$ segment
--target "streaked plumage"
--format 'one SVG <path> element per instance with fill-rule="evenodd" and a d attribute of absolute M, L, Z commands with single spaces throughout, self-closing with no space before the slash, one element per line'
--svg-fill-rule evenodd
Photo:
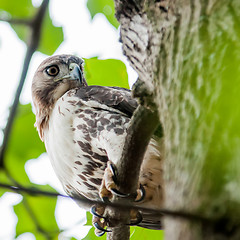
<path fill-rule="evenodd" d="M 36 109 L 36 124 L 40 137 L 44 142 L 53 167 L 66 192 L 71 196 L 75 194 L 91 199 L 100 199 L 99 194 L 99 190 L 105 169 L 109 160 L 116 164 L 117 157 L 121 152 L 126 134 L 126 130 L 130 121 L 132 115 L 138 104 L 131 96 L 130 90 L 116 87 L 88 86 L 81 72 L 83 71 L 81 59 L 70 55 L 58 55 L 46 59 L 38 68 L 33 79 L 32 90 L 33 103 Z M 162 185 L 162 166 L 158 143 L 152 138 L 144 158 L 142 166 L 139 180 L 145 188 L 147 193 L 146 198 L 140 205 L 153 208 L 160 208 L 163 200 Z M 154 220 L 149 216 L 143 215 L 144 219 L 140 225 L 144 227 L 156 228 L 160 228 L 159 220 Z M 76 74 L 82 79 L 76 79 Z"/>

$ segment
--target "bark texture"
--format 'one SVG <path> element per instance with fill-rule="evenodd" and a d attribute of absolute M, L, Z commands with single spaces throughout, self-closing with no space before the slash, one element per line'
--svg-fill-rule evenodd
<path fill-rule="evenodd" d="M 160 120 L 163 126 L 165 143 L 165 163 L 164 168 L 165 190 L 165 208 L 175 210 L 195 213 L 209 219 L 212 223 L 201 221 L 196 222 L 188 219 L 164 217 L 165 239 L 240 239 L 240 193 L 239 189 L 240 183 L 240 112 L 239 108 L 240 92 L 240 4 L 238 0 L 226 1 L 210 0 L 206 1 L 174 0 L 163 1 L 159 0 L 115 0 L 116 14 L 121 26 L 121 40 L 123 44 L 123 51 L 139 75 L 138 84 L 135 90 L 135 96 L 141 96 L 142 104 L 148 107 L 153 103 L 157 105 Z"/>
<path fill-rule="evenodd" d="M 137 189 L 138 182 L 141 164 L 142 164 L 143 158 L 150 140 L 154 132 L 159 125 L 159 121 L 157 112 L 147 109 L 143 106 L 139 106 L 135 111 L 132 117 L 123 149 L 122 155 L 118 165 L 115 166 L 117 170 L 115 174 L 117 179 L 120 192 L 127 193 L 135 193 Z M 126 223 L 130 223 L 130 213 L 129 208 L 121 209 L 117 209 L 109 206 L 105 209 L 105 213 L 113 224 L 114 219 L 118 219 L 117 224 L 116 222 L 117 227 L 112 228 L 112 232 L 107 233 L 107 239 L 110 240 L 112 239 L 117 240 L 129 239 L 130 235 L 130 226 L 127 226 Z M 131 198 L 129 197 L 125 199 L 121 197 L 114 196 L 112 200 L 113 203 L 120 203 L 128 205 L 132 204 Z"/>

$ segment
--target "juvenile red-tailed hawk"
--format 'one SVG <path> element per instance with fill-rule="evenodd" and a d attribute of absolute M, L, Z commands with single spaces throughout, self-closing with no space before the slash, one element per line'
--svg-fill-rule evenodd
<path fill-rule="evenodd" d="M 102 191 L 103 176 L 109 162 L 115 164 L 122 149 L 130 119 L 138 104 L 131 96 L 130 90 L 116 87 L 88 86 L 83 74 L 83 62 L 80 58 L 70 55 L 58 55 L 47 58 L 38 68 L 34 76 L 32 86 L 32 95 L 33 101 L 36 111 L 36 125 L 40 138 L 44 142 L 53 167 L 66 192 L 71 196 L 79 195 L 92 200 L 100 200 L 102 196 L 101 189 Z M 155 208 L 160 208 L 163 200 L 162 185 L 162 172 L 161 159 L 157 143 L 153 138 L 149 145 L 142 164 L 139 181 L 145 192 L 144 199 L 136 204 L 146 207 Z M 161 228 L 160 221 L 153 218 L 149 215 L 142 213 L 143 217 L 139 226 L 157 229 Z M 97 227 L 102 228 L 108 223 L 98 223 Z M 112 188 L 107 190 L 112 193 Z"/>

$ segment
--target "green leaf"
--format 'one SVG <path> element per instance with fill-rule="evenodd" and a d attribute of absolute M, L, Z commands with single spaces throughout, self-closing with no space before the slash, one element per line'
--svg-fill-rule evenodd
<path fill-rule="evenodd" d="M 86 226 L 92 226 L 92 214 L 90 212 L 86 212 L 86 215 L 87 221 L 85 225 Z"/>
<path fill-rule="evenodd" d="M 128 79 L 128 77 L 125 64 L 122 61 L 113 59 L 101 60 L 94 58 L 90 58 L 92 59 L 85 59 L 85 74 L 87 81 L 89 85 L 113 86 L 116 86 L 125 88 L 129 88 Z"/>
<path fill-rule="evenodd" d="M 106 239 L 106 235 L 108 234 L 104 234 L 102 237 L 97 237 L 94 232 L 94 231 L 95 230 L 93 226 L 89 231 L 86 237 L 81 240 L 105 240 Z"/>
<path fill-rule="evenodd" d="M 130 239 L 133 240 L 143 239 L 146 240 L 163 240 L 164 238 L 164 231 L 158 230 L 152 230 L 144 228 L 138 227 L 131 227 L 131 235 Z"/>
<path fill-rule="evenodd" d="M 5 165 L 11 176 L 18 182 L 25 185 L 30 183 L 25 171 L 24 166 L 27 160 L 38 157 L 42 153 L 46 150 L 43 144 L 40 140 L 37 133 L 36 129 L 34 127 L 35 117 L 33 113 L 32 114 L 31 104 L 26 105 L 19 105 L 17 114 L 10 137 L 8 146 L 5 157 Z"/>
<path fill-rule="evenodd" d="M 59 230 L 54 216 L 56 203 L 57 198 L 52 198 L 41 196 L 32 196 L 26 195 L 20 203 L 14 206 L 14 210 L 18 218 L 16 229 L 16 237 L 26 232 L 32 232 L 36 237 L 36 239 L 46 239 L 45 236 L 49 236 L 49 239 L 53 239 L 55 237 L 59 234 Z M 45 185 L 45 189 L 51 189 L 51 188 Z"/>
<path fill-rule="evenodd" d="M 23 202 L 20 202 L 20 203 L 14 206 L 14 211 L 18 218 L 18 220 L 16 228 L 16 234 L 17 236 L 23 233 L 28 232 L 33 232 L 37 229 L 36 228 L 34 221 L 31 218 L 31 217 L 28 213 L 25 207 Z"/>
<path fill-rule="evenodd" d="M 23 18 L 31 17 L 36 11 L 36 8 L 32 5 L 32 1 L 30 0 L 23 0 L 13 1 L 5 0 L 1 0 L 0 5 L 0 16 L 6 15 L 6 11 L 10 16 L 14 17 Z"/>
<path fill-rule="evenodd" d="M 108 21 L 116 28 L 118 28 L 119 24 L 115 17 L 115 13 L 114 2 L 113 0 L 88 0 L 87 3 L 87 8 L 88 8 L 92 18 L 92 20 L 97 13 L 101 13 L 105 15 Z"/>
<path fill-rule="evenodd" d="M 5 17 L 12 19 L 29 19 L 35 14 L 37 9 L 33 6 L 31 0 L 23 0 L 15 1 L 1 0 L 0 3 L 0 17 L 4 19 Z M 29 34 L 28 35 L 29 30 L 26 26 L 22 25 L 11 25 L 12 27 L 18 35 L 18 37 L 26 42 L 27 39 Z"/>
<path fill-rule="evenodd" d="M 5 169 L 0 169 L 0 183 L 9 184 L 10 183 L 5 171 L 3 170 Z M 4 188 L 3 188 L 0 187 L 0 197 L 8 190 Z"/>
<path fill-rule="evenodd" d="M 131 240 L 136 240 L 140 239 L 149 240 L 163 240 L 164 238 L 164 232 L 159 230 L 152 230 L 139 227 L 131 227 Z M 87 235 L 83 240 L 91 240 L 98 239 L 100 238 L 98 236 L 97 238 L 94 232 L 94 227 L 92 227 L 89 231 Z M 88 225 L 92 226 L 92 216 L 90 212 L 88 212 L 86 213 L 87 217 L 87 223 L 84 225 Z M 99 239 L 107 239 L 106 238 L 106 233 L 104 236 Z"/>
<path fill-rule="evenodd" d="M 133 240 L 137 240 L 141 239 L 148 240 L 163 240 L 164 238 L 164 231 L 156 230 L 152 230 L 139 227 L 131 227 L 130 239 Z M 99 239 L 99 237 L 96 236 L 94 232 L 94 227 L 92 227 L 89 231 L 87 235 L 83 240 L 95 240 Z M 106 239 L 106 234 L 100 238 L 101 239 Z M 92 215 L 89 213 L 87 213 L 87 219 Z M 90 223 L 87 221 L 86 225 L 91 225 L 91 221 Z"/>
<path fill-rule="evenodd" d="M 54 26 L 48 12 L 47 13 L 45 17 L 43 26 L 41 39 L 40 44 L 38 50 L 43 53 L 47 55 L 52 55 L 63 41 L 64 40 L 62 27 L 58 27 Z"/>
<path fill-rule="evenodd" d="M 39 138 L 36 130 L 34 127 L 35 117 L 32 111 L 31 104 L 19 105 L 18 111 L 14 122 L 13 127 L 5 157 L 5 165 L 13 181 L 7 177 L 4 171 L 0 172 L 0 181 L 12 184 L 15 184 L 15 181 L 26 187 L 30 186 L 33 188 L 51 192 L 55 191 L 48 185 L 37 185 L 30 182 L 24 168 L 25 163 L 29 159 L 38 157 L 45 149 L 43 144 Z M 57 238 L 59 231 L 54 215 L 57 198 L 51 198 L 38 195 L 35 196 L 31 195 L 23 194 L 24 198 L 22 202 L 13 207 L 18 219 L 16 230 L 16 235 L 18 236 L 26 232 L 30 232 L 34 234 L 37 240 L 46 239 L 46 236 L 50 236 L 49 239 Z"/>
<path fill-rule="evenodd" d="M 43 53 L 48 55 L 52 55 L 63 41 L 63 34 L 62 27 L 58 27 L 54 26 L 51 19 L 49 15 L 49 11 L 47 9 L 46 15 L 43 22 L 41 39 L 39 47 L 39 51 Z M 0 0 L 0 17 L 4 18 L 6 16 L 11 19 L 30 19 L 34 17 L 37 11 L 37 9 L 32 4 L 31 0 L 22 0 L 16 1 Z M 18 25 L 10 24 L 15 31 L 20 39 L 27 43 L 29 40 L 29 33 L 30 29 L 24 25 Z"/>
<path fill-rule="evenodd" d="M 35 14 L 37 10 L 32 4 L 31 0 L 23 0 L 15 1 L 1 0 L 0 3 L 0 17 L 4 18 L 5 17 L 12 19 L 30 19 Z M 23 25 L 15 25 L 11 25 L 15 31 L 20 39 L 26 42 L 28 40 L 29 34 L 29 28 Z"/>
<path fill-rule="evenodd" d="M 101 240 L 106 239 L 106 234 L 101 237 L 100 238 L 96 236 L 94 232 L 95 228 L 93 226 L 89 231 L 86 237 L 83 239 L 81 240 L 99 240 L 97 239 Z M 85 225 L 86 226 L 92 226 L 92 214 L 90 212 L 86 212 L 87 221 Z"/>

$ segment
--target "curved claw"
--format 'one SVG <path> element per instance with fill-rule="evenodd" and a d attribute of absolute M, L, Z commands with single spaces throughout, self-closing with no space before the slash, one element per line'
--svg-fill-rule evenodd
<path fill-rule="evenodd" d="M 132 194 L 127 194 L 123 193 L 118 190 L 114 188 L 112 188 L 111 191 L 116 195 L 119 197 L 126 198 L 130 196 Z"/>
<path fill-rule="evenodd" d="M 142 184 L 140 184 L 140 188 L 139 189 L 141 193 L 141 195 L 140 199 L 133 201 L 136 202 L 140 202 L 145 198 L 146 194 L 146 193 L 145 189 Z"/>
<path fill-rule="evenodd" d="M 102 201 L 105 203 L 110 203 L 110 201 L 108 197 L 101 197 Z"/>
<path fill-rule="evenodd" d="M 107 219 L 105 217 L 100 215 L 101 214 L 98 214 L 96 210 L 96 206 L 92 206 L 94 207 L 91 207 L 90 211 L 92 215 L 93 215 L 100 218 Z"/>
<path fill-rule="evenodd" d="M 132 226 L 139 225 L 137 224 L 141 223 L 143 218 L 142 217 L 141 213 L 139 211 L 136 216 L 136 220 L 134 221 L 132 221 L 128 224 L 126 225 Z"/>
<path fill-rule="evenodd" d="M 103 232 L 104 232 L 102 235 L 106 232 L 113 232 L 111 230 L 105 229 L 102 227 L 96 222 L 95 221 L 94 226 L 95 228 Z"/>
<path fill-rule="evenodd" d="M 112 180 L 113 180 L 116 185 L 117 183 L 116 171 L 117 171 L 115 166 L 111 163 L 110 162 L 109 166 L 113 176 L 112 175 Z"/>
<path fill-rule="evenodd" d="M 96 236 L 99 237 L 103 236 L 105 233 L 104 231 L 101 231 L 97 229 L 94 230 L 96 231 L 94 231 Z"/>

